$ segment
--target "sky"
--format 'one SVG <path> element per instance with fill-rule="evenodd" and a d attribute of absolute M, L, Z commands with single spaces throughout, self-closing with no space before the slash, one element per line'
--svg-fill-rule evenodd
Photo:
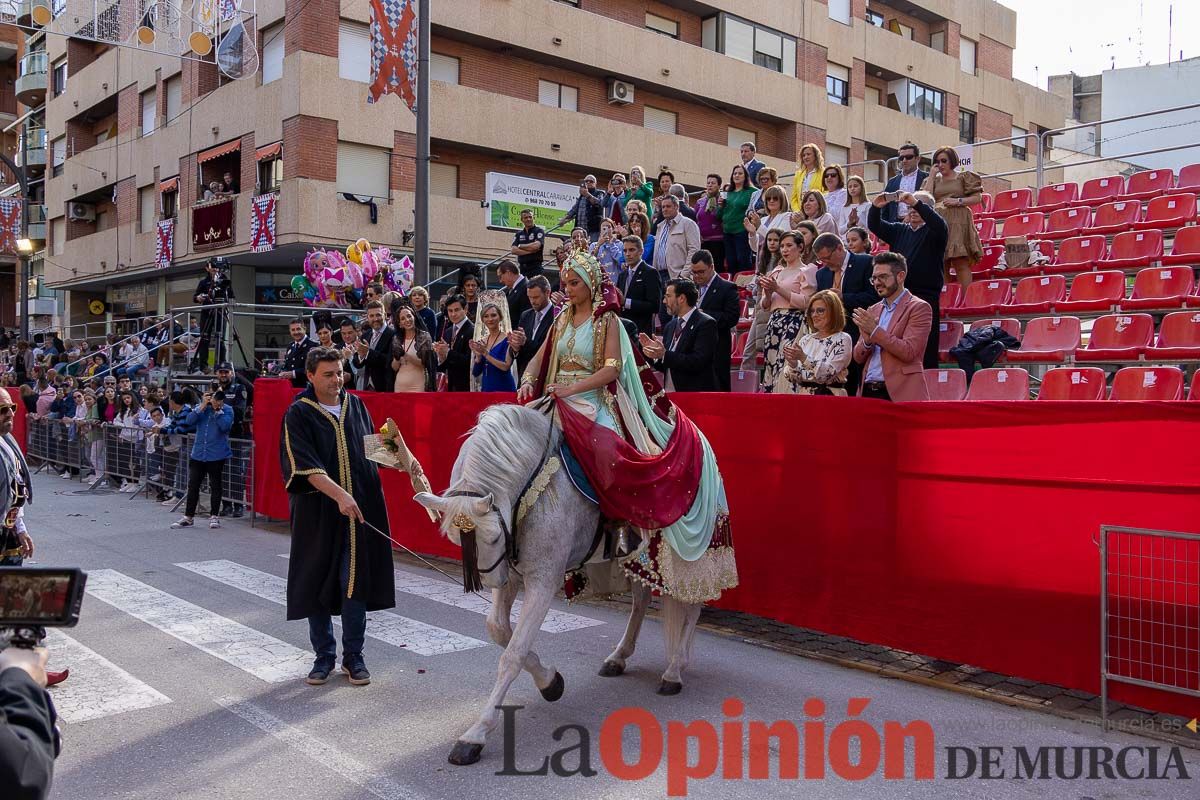
<path fill-rule="evenodd" d="M 1017 12 L 1017 45 L 1014 57 L 1014 77 L 1046 89 L 1048 76 L 1072 71 L 1082 75 L 1095 74 L 1114 67 L 1131 67 L 1149 63 L 1160 64 L 1179 59 L 1181 49 L 1185 58 L 1200 56 L 1200 40 L 1195 36 L 1200 30 L 1200 0 L 997 0 Z M 1173 25 L 1167 24 L 1171 8 L 1173 12 Z"/>

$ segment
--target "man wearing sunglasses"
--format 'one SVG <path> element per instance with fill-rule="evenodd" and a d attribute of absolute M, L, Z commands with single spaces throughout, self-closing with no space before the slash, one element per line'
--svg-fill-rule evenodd
<path fill-rule="evenodd" d="M 920 169 L 920 155 L 918 146 L 910 142 L 901 146 L 898 151 L 900 173 L 892 177 L 885 186 L 885 193 L 911 194 L 919 190 L 929 173 Z M 908 206 L 893 199 L 882 211 L 884 221 L 895 222 L 902 220 L 908 212 Z"/>

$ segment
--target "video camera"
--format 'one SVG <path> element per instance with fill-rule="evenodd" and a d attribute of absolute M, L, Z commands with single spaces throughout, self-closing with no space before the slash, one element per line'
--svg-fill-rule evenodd
<path fill-rule="evenodd" d="M 87 578 L 87 574 L 78 568 L 0 567 L 0 629 L 10 646 L 29 648 L 37 646 L 44 637 L 46 627 L 74 627 L 78 621 Z"/>

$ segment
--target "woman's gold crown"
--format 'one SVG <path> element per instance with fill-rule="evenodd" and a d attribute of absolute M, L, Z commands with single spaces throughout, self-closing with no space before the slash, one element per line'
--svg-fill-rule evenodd
<path fill-rule="evenodd" d="M 569 255 L 566 261 L 566 266 L 570 268 L 581 268 L 586 271 L 589 283 L 594 293 L 600 292 L 603 275 L 603 269 L 595 257 L 586 251 L 576 250 Z"/>

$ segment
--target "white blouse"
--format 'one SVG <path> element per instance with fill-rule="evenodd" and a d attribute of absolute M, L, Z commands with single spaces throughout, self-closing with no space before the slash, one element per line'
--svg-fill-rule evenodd
<path fill-rule="evenodd" d="M 847 202 L 847 193 L 844 188 L 841 188 L 824 193 L 828 212 L 836 219 L 837 219 L 841 209 Z"/>
<path fill-rule="evenodd" d="M 814 332 L 803 336 L 797 343 L 805 355 L 810 367 L 805 369 L 798 363 L 797 367 L 789 369 L 796 373 L 801 381 L 822 384 L 845 383 L 848 365 L 852 357 L 853 343 L 848 333 L 840 332 L 825 338 L 820 338 Z"/>
<path fill-rule="evenodd" d="M 841 208 L 836 215 L 838 226 L 838 233 L 844 237 L 850 225 L 849 217 L 852 210 L 857 209 L 858 213 L 858 219 L 857 226 L 866 227 L 867 223 L 867 216 L 871 205 L 871 201 L 865 201 L 856 205 L 848 203 Z"/>
<path fill-rule="evenodd" d="M 771 217 L 762 218 L 756 233 L 756 239 L 753 245 L 756 252 L 765 246 L 766 238 L 768 233 L 771 229 L 775 229 L 785 232 L 791 229 L 790 219 L 791 213 L 786 211 Z"/>

